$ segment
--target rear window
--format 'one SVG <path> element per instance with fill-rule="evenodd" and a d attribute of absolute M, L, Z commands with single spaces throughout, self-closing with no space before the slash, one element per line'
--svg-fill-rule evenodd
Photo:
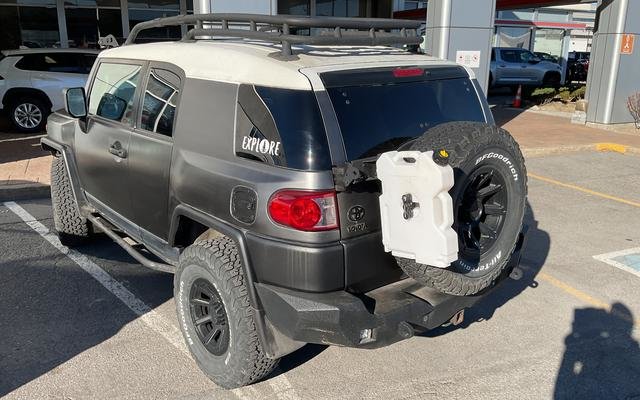
<path fill-rule="evenodd" d="M 339 122 L 348 159 L 352 160 L 374 156 L 383 152 L 395 150 L 412 139 L 421 135 L 434 126 L 451 121 L 485 121 L 483 110 L 472 82 L 464 71 L 454 67 L 436 70 L 428 70 L 418 77 L 406 76 L 394 79 L 394 71 L 390 69 L 369 74 L 372 78 L 367 84 L 366 73 L 341 79 L 337 76 L 324 74 L 322 78 L 326 86 Z"/>
<path fill-rule="evenodd" d="M 45 53 L 43 54 L 29 54 L 24 56 L 16 65 L 17 68 L 24 70 L 50 72 L 86 74 L 88 71 L 84 66 L 79 54 L 75 53 Z"/>
<path fill-rule="evenodd" d="M 315 96 L 312 91 L 295 90 L 245 85 L 240 86 L 238 96 L 235 151 L 238 156 L 269 164 L 300 170 L 324 170 L 332 168 L 326 134 Z"/>

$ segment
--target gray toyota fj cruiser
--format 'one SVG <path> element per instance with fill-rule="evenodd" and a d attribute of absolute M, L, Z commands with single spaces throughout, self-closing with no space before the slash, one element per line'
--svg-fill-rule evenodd
<path fill-rule="evenodd" d="M 280 358 L 309 342 L 374 349 L 412 336 L 415 332 L 462 320 L 462 312 L 508 275 L 518 263 L 526 196 L 526 174 L 521 152 L 510 134 L 495 126 L 490 111 L 472 72 L 455 64 L 387 45 L 416 45 L 420 40 L 410 33 L 420 25 L 411 21 L 228 14 L 210 14 L 173 17 L 137 24 L 124 46 L 101 52 L 85 88 L 66 89 L 66 110 L 50 115 L 42 145 L 56 156 L 52 165 L 52 198 L 55 227 L 63 244 L 74 247 L 102 230 L 144 266 L 175 274 L 174 291 L 180 327 L 193 357 L 208 376 L 226 389 L 249 384 L 268 375 Z M 139 31 L 171 25 L 188 25 L 188 32 L 181 41 L 133 45 Z"/>

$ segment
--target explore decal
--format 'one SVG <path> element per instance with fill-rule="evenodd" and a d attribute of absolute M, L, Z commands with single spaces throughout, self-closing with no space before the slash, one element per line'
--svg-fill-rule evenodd
<path fill-rule="evenodd" d="M 250 151 L 267 155 L 280 156 L 280 147 L 281 143 L 273 141 L 266 139 L 261 139 L 253 137 L 245 136 L 242 139 L 242 150 Z"/>

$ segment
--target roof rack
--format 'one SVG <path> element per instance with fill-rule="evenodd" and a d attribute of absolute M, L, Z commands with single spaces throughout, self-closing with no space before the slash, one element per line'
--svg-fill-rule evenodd
<path fill-rule="evenodd" d="M 417 37 L 417 31 L 421 21 L 368 18 L 318 17 L 283 15 L 266 15 L 231 13 L 212 13 L 208 14 L 182 15 L 173 17 L 159 18 L 134 25 L 124 45 L 133 44 L 142 30 L 168 26 L 194 25 L 183 37 L 182 41 L 194 40 L 200 37 L 232 37 L 254 39 L 282 44 L 282 56 L 292 56 L 291 44 L 327 45 L 390 45 L 394 44 L 409 45 L 420 44 L 421 38 Z M 296 34 L 295 30 L 299 29 L 328 28 L 333 31 L 314 36 Z M 396 33 L 386 32 L 388 30 L 400 30 Z M 413 30 L 415 34 L 409 35 L 408 30 Z"/>

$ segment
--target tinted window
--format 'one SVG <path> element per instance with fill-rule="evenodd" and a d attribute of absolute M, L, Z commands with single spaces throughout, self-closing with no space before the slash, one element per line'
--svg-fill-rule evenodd
<path fill-rule="evenodd" d="M 152 68 L 150 73 L 145 91 L 141 119 L 141 128 L 149 131 L 158 133 L 169 136 L 173 135 L 173 126 L 176 108 L 179 95 L 180 79 L 175 73 L 163 69 Z"/>
<path fill-rule="evenodd" d="M 518 49 L 510 49 L 508 50 L 501 50 L 501 56 L 503 61 L 515 63 L 527 63 L 534 55 L 530 51 Z"/>
<path fill-rule="evenodd" d="M 115 121 L 120 121 L 127 124 L 131 124 L 133 119 L 133 107 L 135 91 L 139 81 L 141 67 L 137 65 L 106 63 L 100 64 L 93 83 L 89 99 L 89 114 L 96 115 Z"/>
<path fill-rule="evenodd" d="M 87 73 L 81 61 L 80 54 L 68 53 L 45 53 L 43 54 L 29 54 L 24 56 L 16 65 L 17 68 L 25 70 L 64 73 L 78 73 L 82 74 Z"/>
<path fill-rule="evenodd" d="M 96 54 L 84 54 L 82 56 L 84 67 L 85 73 L 90 73 L 92 67 L 96 60 L 97 56 Z"/>
<path fill-rule="evenodd" d="M 236 155 L 275 165 L 302 170 L 322 170 L 331 168 L 331 161 L 328 149 L 326 134 L 314 93 L 310 91 L 306 91 L 261 87 L 255 87 L 251 85 L 241 85 L 238 94 L 238 108 L 236 126 Z"/>
<path fill-rule="evenodd" d="M 341 130 L 347 155 L 350 160 L 374 156 L 385 151 L 397 150 L 399 146 L 424 133 L 429 129 L 442 123 L 454 121 L 485 121 L 482 108 L 472 83 L 468 78 L 453 78 L 451 79 L 418 81 L 387 84 L 375 84 L 341 87 L 331 87 L 327 89 L 337 115 Z"/>

